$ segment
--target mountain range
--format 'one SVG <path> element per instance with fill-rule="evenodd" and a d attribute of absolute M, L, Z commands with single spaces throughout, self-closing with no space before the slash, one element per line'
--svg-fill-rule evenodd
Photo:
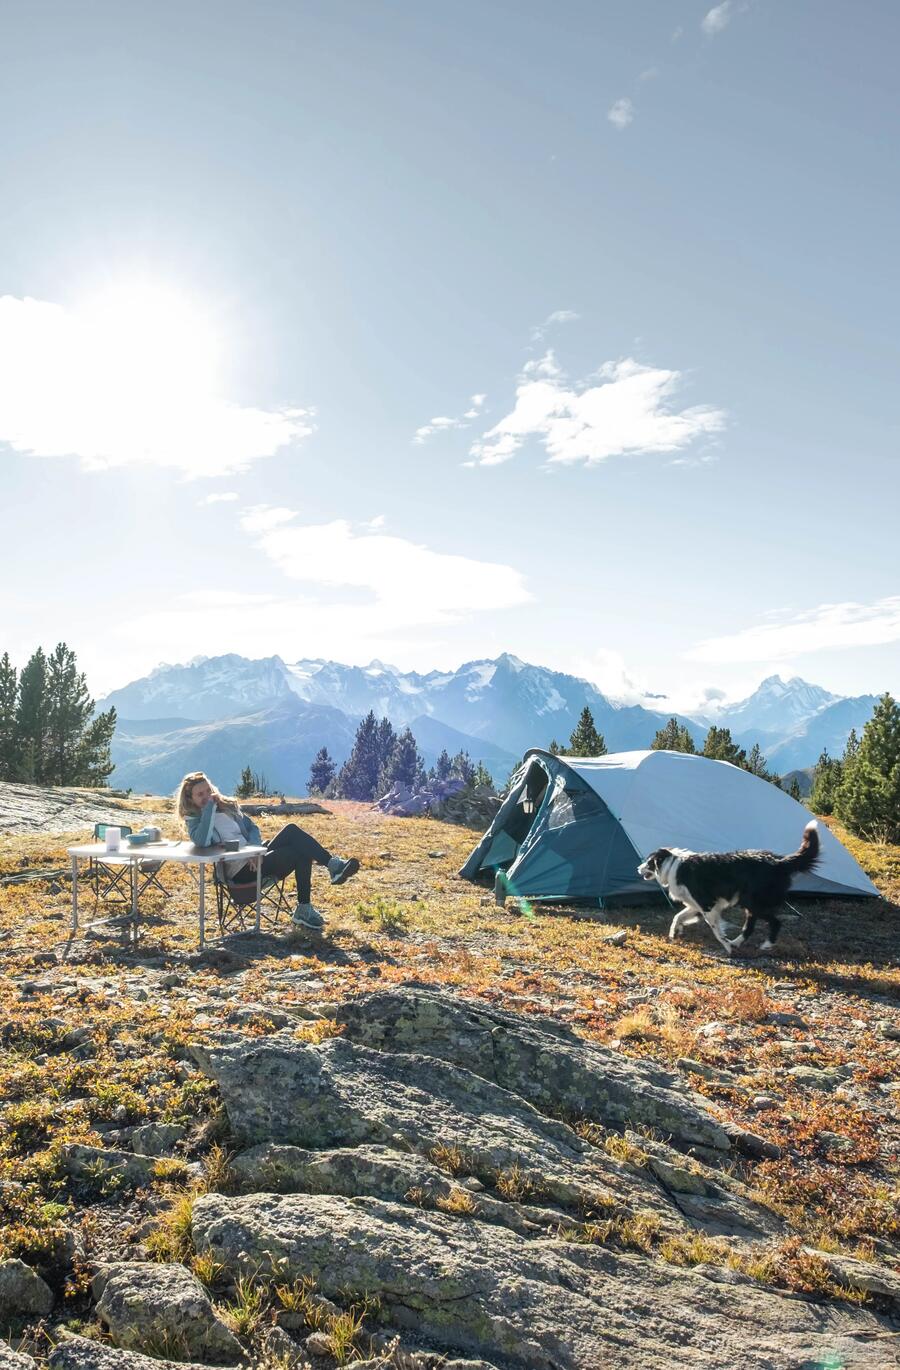
<path fill-rule="evenodd" d="M 114 785 L 145 791 L 172 790 L 187 769 L 205 769 L 226 790 L 234 787 L 244 766 L 265 775 L 273 789 L 304 793 L 311 758 L 323 744 L 339 764 L 348 756 L 359 719 L 371 709 L 398 727 L 410 726 L 428 765 L 443 751 L 467 750 L 474 761 L 482 760 L 497 780 L 503 779 L 528 747 L 566 741 L 586 704 L 612 752 L 646 747 L 672 713 L 610 700 L 587 680 L 526 663 L 506 652 L 494 660 L 469 661 L 454 671 L 404 672 L 376 660 L 362 668 L 319 659 L 287 663 L 277 656 L 254 660 L 231 654 L 160 667 L 110 694 L 97 707 L 116 707 L 119 721 L 113 743 Z M 875 696 L 839 697 L 797 678 L 786 681 L 773 675 L 744 701 L 718 709 L 715 715 L 677 716 L 700 746 L 711 722 L 728 727 L 742 747 L 758 741 L 773 768 L 781 773 L 812 764 L 825 746 L 832 755 L 841 753 L 851 726 L 860 732 L 874 705 Z"/>

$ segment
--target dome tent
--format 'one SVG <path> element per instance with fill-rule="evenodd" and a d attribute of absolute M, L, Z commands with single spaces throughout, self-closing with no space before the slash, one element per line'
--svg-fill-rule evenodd
<path fill-rule="evenodd" d="M 489 829 L 459 872 L 462 877 L 475 881 L 481 874 L 506 871 L 510 892 L 534 900 L 645 900 L 660 891 L 637 875 L 637 866 L 658 847 L 679 847 L 694 851 L 767 850 L 784 856 L 798 849 L 809 811 L 776 786 L 726 762 L 673 751 L 633 751 L 588 758 L 563 757 L 532 748 L 512 778 L 509 790 Z M 824 825 L 820 825 L 821 857 L 815 870 L 796 876 L 792 892 L 817 896 L 878 896 L 878 891 L 849 852 Z"/>

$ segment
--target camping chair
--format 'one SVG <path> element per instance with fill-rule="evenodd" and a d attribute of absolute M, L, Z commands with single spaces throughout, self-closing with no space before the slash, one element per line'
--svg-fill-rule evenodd
<path fill-rule="evenodd" d="M 131 870 L 129 864 L 113 865 L 92 857 L 89 863 L 88 877 L 97 899 L 131 901 Z M 146 858 L 137 863 L 136 876 L 138 883 L 137 893 L 139 897 L 150 888 L 155 888 L 166 896 L 168 892 L 158 876 L 163 863 L 152 858 Z M 111 826 L 119 827 L 121 836 L 125 838 L 133 833 L 132 827 L 111 823 L 98 823 L 94 825 L 93 834 L 95 841 L 104 841 L 107 828 Z"/>
<path fill-rule="evenodd" d="M 236 884 L 227 879 L 223 862 L 216 862 L 213 867 L 218 921 L 221 935 L 256 930 L 256 882 Z M 260 915 L 260 928 L 275 929 L 282 914 L 289 916 L 294 906 L 285 888 L 287 876 L 263 878 L 261 886 Z"/>

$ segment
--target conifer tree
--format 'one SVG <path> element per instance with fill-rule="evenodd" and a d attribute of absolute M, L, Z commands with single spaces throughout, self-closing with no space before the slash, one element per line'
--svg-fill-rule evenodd
<path fill-rule="evenodd" d="M 335 778 L 336 770 L 335 762 L 330 755 L 326 746 L 322 746 L 318 751 L 311 764 L 309 777 L 307 785 L 307 792 L 311 795 L 325 795 Z"/>
<path fill-rule="evenodd" d="M 379 753 L 379 728 L 374 712 L 370 710 L 358 727 L 351 753 L 338 774 L 336 788 L 338 797 L 367 801 L 374 800 L 382 765 Z"/>
<path fill-rule="evenodd" d="M 603 736 L 597 730 L 589 707 L 585 705 L 580 716 L 578 723 L 571 735 L 568 750 L 563 754 L 582 757 L 601 756 L 607 754 L 607 749 Z"/>
<path fill-rule="evenodd" d="M 389 762 L 396 742 L 396 735 L 393 727 L 388 717 L 383 717 L 377 726 L 376 745 L 379 762 L 379 771 L 383 770 Z"/>
<path fill-rule="evenodd" d="M 845 772 L 835 795 L 835 812 L 851 831 L 866 838 L 888 842 L 900 842 L 900 707 L 888 692 L 877 701 L 872 717 L 866 724 L 857 750 Z"/>
<path fill-rule="evenodd" d="M 242 770 L 240 780 L 234 792 L 236 798 L 243 799 L 250 797 L 254 792 L 254 779 L 251 766 L 247 765 Z"/>
<path fill-rule="evenodd" d="M 767 761 L 761 750 L 758 742 L 753 745 L 743 767 L 750 773 L 770 782 L 780 788 L 780 780 L 778 776 L 769 771 Z"/>
<path fill-rule="evenodd" d="M 788 788 L 788 792 L 791 798 L 799 802 L 802 802 L 802 796 L 799 783 L 796 777 L 793 777 Z"/>
<path fill-rule="evenodd" d="M 834 812 L 836 792 L 841 784 L 843 776 L 843 766 L 842 761 L 829 756 L 827 749 L 823 749 L 815 767 L 809 801 L 810 807 L 815 813 L 827 816 Z"/>
<path fill-rule="evenodd" d="M 46 784 L 67 785 L 87 782 L 83 769 L 83 763 L 90 765 L 90 759 L 84 754 L 85 732 L 94 709 L 94 701 L 90 696 L 84 674 L 78 672 L 75 654 L 63 643 L 59 643 L 47 660 L 46 685 L 46 726 L 44 756 L 44 779 Z"/>
<path fill-rule="evenodd" d="M 560 745 L 555 738 L 550 741 L 548 749 L 551 755 L 557 756 L 563 754 Z"/>
<path fill-rule="evenodd" d="M 445 747 L 438 758 L 433 769 L 434 778 L 440 782 L 449 778 L 451 771 L 451 759 Z"/>
<path fill-rule="evenodd" d="M 408 726 L 396 738 L 392 752 L 383 769 L 378 789 L 383 794 L 395 784 L 401 784 L 410 788 L 418 786 L 424 780 L 424 765 L 415 740 Z"/>
<path fill-rule="evenodd" d="M 465 785 L 470 786 L 474 780 L 475 770 L 467 751 L 461 750 L 451 759 L 450 768 L 450 776 L 462 780 Z"/>
<path fill-rule="evenodd" d="M 10 662 L 8 653 L 4 653 L 0 663 L 0 780 L 10 781 L 17 777 L 19 760 L 16 731 L 16 707 L 18 691 L 18 680 L 16 670 Z"/>
<path fill-rule="evenodd" d="M 116 727 L 117 717 L 115 707 L 95 716 L 83 733 L 78 753 L 77 778 L 70 782 L 92 786 L 104 785 L 114 769 L 111 753 L 111 746 Z"/>
<path fill-rule="evenodd" d="M 492 793 L 495 793 L 495 789 L 492 775 L 485 766 L 483 761 L 479 760 L 473 777 L 472 784 L 475 788 L 488 790 Z"/>
<path fill-rule="evenodd" d="M 19 778 L 29 783 L 42 784 L 45 779 L 45 756 L 47 717 L 47 659 L 42 649 L 38 648 L 23 668 L 20 674 L 15 726 L 19 759 Z"/>
<path fill-rule="evenodd" d="M 679 724 L 676 718 L 672 716 L 663 728 L 657 732 L 651 744 L 651 749 L 658 750 L 668 750 L 694 754 L 696 750 L 692 737 L 686 726 Z"/>
<path fill-rule="evenodd" d="M 746 768 L 747 759 L 746 752 L 734 743 L 729 729 L 712 725 L 707 734 L 704 744 L 702 755 L 711 759 L 725 761 L 742 768 Z"/>

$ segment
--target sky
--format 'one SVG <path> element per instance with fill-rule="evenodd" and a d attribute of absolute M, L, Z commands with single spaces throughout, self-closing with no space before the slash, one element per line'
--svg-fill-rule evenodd
<path fill-rule="evenodd" d="M 361 0 L 0 0 L 0 467 L 5 509 L 1 647 L 20 665 L 38 645 L 73 647 L 97 697 L 158 665 L 227 652 L 444 669 L 502 652 L 587 677 L 615 696 L 687 708 L 747 694 L 767 674 L 800 675 L 841 694 L 900 692 L 900 557 L 897 550 L 898 195 L 896 62 L 900 9 L 888 0 L 707 1 Z"/>

